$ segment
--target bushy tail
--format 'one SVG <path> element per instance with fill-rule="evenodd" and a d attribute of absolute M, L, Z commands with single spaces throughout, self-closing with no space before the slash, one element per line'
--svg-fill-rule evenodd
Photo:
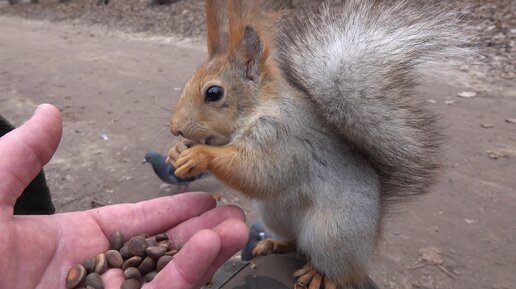
<path fill-rule="evenodd" d="M 434 114 L 424 109 L 422 102 L 414 97 L 414 90 L 417 83 L 417 65 L 423 62 L 435 62 L 462 55 L 468 51 L 462 47 L 467 37 L 461 31 L 460 20 L 454 12 L 438 6 L 421 6 L 414 3 L 422 1 L 374 1 L 348 0 L 338 12 L 325 7 L 314 11 L 306 11 L 283 19 L 276 44 L 278 49 L 278 60 L 285 76 L 291 84 L 307 94 L 320 108 L 330 124 L 351 144 L 367 156 L 380 174 L 382 185 L 382 196 L 384 201 L 392 201 L 404 196 L 424 193 L 435 178 L 441 155 L 439 149 L 442 139 Z"/>

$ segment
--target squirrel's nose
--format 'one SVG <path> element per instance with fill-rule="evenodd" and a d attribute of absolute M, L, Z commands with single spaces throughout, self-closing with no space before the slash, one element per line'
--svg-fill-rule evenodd
<path fill-rule="evenodd" d="M 170 121 L 169 125 L 171 133 L 175 136 L 177 136 L 181 133 L 180 128 L 177 124 L 177 120 L 174 116 L 176 115 L 174 114 L 170 116 Z"/>
<path fill-rule="evenodd" d="M 175 136 L 183 136 L 182 131 L 177 128 L 176 128 L 173 126 L 171 126 L 170 131 L 171 129 L 171 133 Z"/>

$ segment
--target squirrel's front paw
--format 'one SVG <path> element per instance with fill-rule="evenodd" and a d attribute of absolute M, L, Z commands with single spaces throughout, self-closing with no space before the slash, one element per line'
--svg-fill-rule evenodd
<path fill-rule="evenodd" d="M 176 161 L 179 157 L 181 153 L 189 148 L 193 145 L 192 141 L 185 139 L 184 139 L 180 141 L 174 146 L 169 150 L 166 160 L 167 163 L 172 165 L 176 168 Z"/>
<path fill-rule="evenodd" d="M 212 158 L 211 154 L 201 145 L 198 145 L 186 150 L 182 151 L 176 159 L 174 164 L 176 168 L 175 175 L 183 178 L 195 176 L 207 170 L 210 162 Z M 170 151 L 169 156 L 170 158 Z"/>

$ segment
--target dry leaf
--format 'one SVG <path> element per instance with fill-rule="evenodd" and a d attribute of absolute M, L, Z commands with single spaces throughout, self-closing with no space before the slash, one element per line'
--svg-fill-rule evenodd
<path fill-rule="evenodd" d="M 431 247 L 424 248 L 419 250 L 421 260 L 429 264 L 435 265 L 439 265 L 443 263 L 445 261 L 444 260 L 439 249 L 435 247 L 431 246 Z"/>
<path fill-rule="evenodd" d="M 487 153 L 489 158 L 494 159 L 498 159 L 504 156 L 504 154 L 500 152 L 493 150 L 488 150 Z"/>
<path fill-rule="evenodd" d="M 477 222 L 479 221 L 475 220 L 465 218 L 464 221 L 469 224 L 472 224 Z"/>
<path fill-rule="evenodd" d="M 468 91 L 464 91 L 459 93 L 458 92 L 457 96 L 463 98 L 471 98 L 476 96 L 478 94 L 475 92 Z"/>

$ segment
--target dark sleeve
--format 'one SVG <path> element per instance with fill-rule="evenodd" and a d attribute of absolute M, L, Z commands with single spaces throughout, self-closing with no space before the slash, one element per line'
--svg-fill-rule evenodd
<path fill-rule="evenodd" d="M 15 215 L 47 215 L 52 214 L 56 211 L 52 201 L 49 189 L 46 183 L 46 178 L 42 169 L 39 174 L 32 181 L 15 203 L 14 212 Z M 13 125 L 0 115 L 0 137 L 14 129 Z"/>

